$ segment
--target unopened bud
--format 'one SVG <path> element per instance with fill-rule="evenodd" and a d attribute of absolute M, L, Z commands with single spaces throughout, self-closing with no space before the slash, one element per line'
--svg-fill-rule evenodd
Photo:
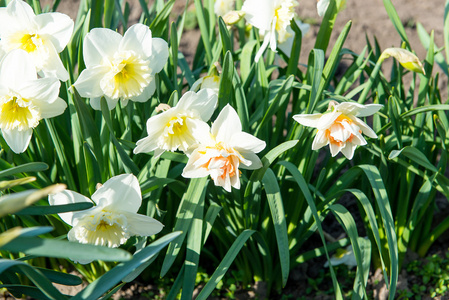
<path fill-rule="evenodd" d="M 424 74 L 425 76 L 425 71 L 423 66 L 418 57 L 414 54 L 407 50 L 400 48 L 387 48 L 382 54 L 383 59 L 385 59 L 389 57 L 393 57 L 405 68 L 411 71 Z"/>

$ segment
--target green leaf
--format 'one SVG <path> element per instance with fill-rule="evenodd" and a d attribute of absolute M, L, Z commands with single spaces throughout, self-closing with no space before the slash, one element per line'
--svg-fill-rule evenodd
<path fill-rule="evenodd" d="M 105 293 L 121 281 L 125 277 L 147 261 L 151 259 L 156 255 L 169 243 L 181 234 L 181 232 L 172 232 L 155 241 L 141 251 L 135 254 L 131 260 L 119 264 L 87 286 L 87 287 L 75 296 L 71 298 L 72 300 L 89 299 L 98 299 Z"/>
<path fill-rule="evenodd" d="M 429 162 L 428 158 L 418 149 L 412 146 L 407 146 L 399 150 L 393 150 L 388 157 L 391 161 L 392 160 L 402 154 L 403 155 L 410 159 L 414 162 L 435 173 L 438 172 L 437 168 Z"/>
<path fill-rule="evenodd" d="M 330 257 L 328 252 L 327 245 L 325 239 L 320 217 L 317 210 L 315 203 L 310 192 L 307 184 L 304 178 L 297 168 L 291 163 L 286 161 L 282 161 L 278 163 L 285 167 L 292 175 L 295 181 L 298 185 L 302 192 L 308 204 L 313 216 L 319 232 L 324 248 L 327 259 L 330 260 Z M 342 300 L 343 298 L 339 284 L 332 266 L 330 266 L 330 270 L 336 299 Z"/>
<path fill-rule="evenodd" d="M 267 169 L 262 180 L 265 190 L 270 209 L 275 231 L 281 266 L 283 288 L 286 285 L 290 267 L 290 262 L 289 247 L 286 222 L 284 209 L 280 189 L 275 174 L 271 169 Z"/>
<path fill-rule="evenodd" d="M 178 211 L 176 215 L 176 221 L 173 231 L 183 231 L 169 246 L 161 270 L 161 277 L 165 276 L 177 257 L 186 235 L 191 225 L 195 210 L 198 204 L 199 203 L 204 201 L 207 181 L 207 177 L 204 178 L 192 179 L 186 192 L 181 200 Z"/>
<path fill-rule="evenodd" d="M 225 104 L 231 103 L 232 95 L 234 94 L 233 87 L 234 65 L 231 52 L 227 51 L 224 58 L 222 75 L 221 73 L 220 78 L 218 98 L 218 108 L 220 111 L 227 105 Z"/>
<path fill-rule="evenodd" d="M 28 207 L 16 213 L 16 215 L 41 215 L 56 214 L 60 213 L 76 211 L 85 210 L 90 208 L 93 207 L 93 203 L 84 202 L 82 203 L 74 203 L 61 205 L 41 206 L 34 206 Z"/>
<path fill-rule="evenodd" d="M 357 227 L 353 218 L 349 212 L 346 208 L 339 204 L 333 204 L 327 208 L 335 215 L 337 219 L 344 229 L 350 239 L 354 254 L 357 264 L 357 273 L 359 276 L 355 279 L 360 281 L 360 285 L 362 290 L 359 295 L 361 299 L 365 297 L 367 299 L 366 288 L 367 280 L 362 276 L 366 273 L 369 273 L 369 262 L 368 265 L 368 271 L 364 269 L 364 266 L 363 259 L 358 241 L 358 236 Z"/>
<path fill-rule="evenodd" d="M 40 291 L 44 293 L 48 298 L 57 300 L 62 299 L 66 299 L 66 297 L 59 292 L 51 283 L 40 271 L 29 265 L 23 262 L 4 259 L 0 258 L 0 274 L 11 267 L 15 267 L 19 269 L 22 274 L 23 274 L 30 280 L 38 287 Z"/>
<path fill-rule="evenodd" d="M 400 17 L 399 17 L 395 8 L 391 0 L 383 0 L 384 5 L 388 15 L 394 26 L 397 31 L 401 37 L 402 40 L 407 44 L 407 48 L 411 50 L 411 47 L 405 30 L 402 24 Z"/>
<path fill-rule="evenodd" d="M 0 249 L 16 253 L 22 252 L 28 255 L 33 255 L 47 257 L 69 258 L 78 261 L 102 260 L 107 261 L 125 261 L 130 259 L 131 255 L 127 252 L 121 249 L 111 248 L 73 242 L 50 239 L 43 239 L 35 237 L 17 237 L 16 239 L 0 247 Z"/>
<path fill-rule="evenodd" d="M 215 271 L 212 276 L 201 291 L 199 295 L 197 296 L 196 300 L 203 300 L 207 299 L 221 280 L 228 270 L 231 264 L 234 260 L 237 255 L 248 239 L 255 231 L 253 230 L 244 230 L 236 239 Z"/>
<path fill-rule="evenodd" d="M 20 173 L 24 173 L 39 172 L 44 171 L 48 169 L 48 165 L 46 163 L 38 162 L 34 162 L 32 163 L 28 163 L 24 164 L 5 170 L 0 171 L 0 178 L 15 175 Z"/>

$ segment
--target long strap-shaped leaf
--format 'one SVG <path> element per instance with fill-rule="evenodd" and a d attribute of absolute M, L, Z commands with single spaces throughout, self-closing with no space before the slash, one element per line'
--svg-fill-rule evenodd
<path fill-rule="evenodd" d="M 285 214 L 283 206 L 282 199 L 278 183 L 276 177 L 274 173 L 271 169 L 268 169 L 263 177 L 262 182 L 264 186 L 272 217 L 275 231 L 281 265 L 282 281 L 283 286 L 285 286 L 287 281 L 289 272 L 290 264 L 289 247 L 287 229 Z"/>
<path fill-rule="evenodd" d="M 86 299 L 93 300 L 98 299 L 106 292 L 113 287 L 142 264 L 149 260 L 157 254 L 169 243 L 181 234 L 181 232 L 173 232 L 157 240 L 138 253 L 134 255 L 133 259 L 124 263 L 121 263 L 108 272 L 103 275 L 89 285 L 83 290 L 71 299 L 73 300 Z"/>
<path fill-rule="evenodd" d="M 285 167 L 292 175 L 294 179 L 300 188 L 311 210 L 316 223 L 318 228 L 318 231 L 322 240 L 326 256 L 329 261 L 330 259 L 321 223 L 321 220 L 319 216 L 314 202 L 312 196 L 310 192 L 307 184 L 302 175 L 299 171 L 296 166 L 289 162 L 283 161 L 279 162 L 279 164 Z M 331 277 L 333 282 L 333 287 L 334 287 L 336 299 L 343 299 L 342 293 L 332 266 L 330 266 Z"/>
<path fill-rule="evenodd" d="M 208 299 L 209 296 L 226 273 L 229 267 L 247 240 L 255 231 L 253 230 L 244 230 L 237 238 L 234 242 L 210 279 L 204 287 L 200 294 L 197 296 L 196 300 L 201 300 Z"/>
<path fill-rule="evenodd" d="M 359 275 L 355 280 L 355 285 L 361 286 L 361 290 L 359 294 L 360 298 L 367 297 L 366 292 L 366 281 L 363 275 L 367 273 L 364 269 L 363 261 L 369 260 L 369 257 L 362 257 L 361 250 L 358 241 L 358 234 L 356 225 L 354 219 L 346 208 L 339 204 L 335 204 L 330 206 L 329 205 L 329 210 L 334 214 L 339 222 L 343 227 L 349 238 L 352 246 L 354 255 L 357 263 L 357 274 Z M 356 282 L 359 281 L 359 284 Z"/>
<path fill-rule="evenodd" d="M 362 170 L 367 177 L 374 193 L 375 197 L 382 219 L 387 238 L 390 261 L 390 275 L 389 298 L 394 299 L 398 277 L 398 255 L 397 240 L 395 232 L 395 228 L 390 205 L 387 193 L 378 169 L 374 166 L 370 165 L 361 165 L 356 167 Z"/>
<path fill-rule="evenodd" d="M 59 300 L 60 299 L 66 299 L 66 297 L 60 293 L 42 273 L 38 270 L 31 266 L 23 262 L 4 259 L 0 259 L 0 274 L 9 268 L 14 267 L 19 268 L 21 272 L 35 284 L 45 295 L 51 299 Z"/>
<path fill-rule="evenodd" d="M 200 201 L 205 198 L 205 189 L 207 181 L 206 177 L 202 178 L 194 179 L 190 182 L 189 186 L 181 201 L 179 209 L 176 216 L 177 221 L 174 227 L 174 231 L 182 231 L 182 234 L 169 245 L 166 256 L 163 263 L 161 271 L 161 277 L 163 277 L 168 271 L 177 257 L 186 235 L 191 225 L 193 216 L 197 206 Z"/>

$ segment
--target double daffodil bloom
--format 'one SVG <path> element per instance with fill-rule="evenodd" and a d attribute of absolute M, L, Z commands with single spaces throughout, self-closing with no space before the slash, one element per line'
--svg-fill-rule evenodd
<path fill-rule="evenodd" d="M 110 111 L 114 108 L 120 99 L 125 106 L 129 100 L 140 102 L 146 102 L 153 94 L 155 90 L 155 74 L 162 70 L 168 59 L 168 44 L 163 39 L 153 38 L 149 27 L 142 24 L 135 24 L 129 28 L 123 36 L 113 30 L 102 28 L 93 28 L 86 36 L 84 40 L 83 53 L 86 69 L 82 71 L 74 86 L 82 97 L 90 98 L 91 106 L 95 109 L 101 109 L 100 103 L 101 97 L 105 97 Z"/>
<path fill-rule="evenodd" d="M 245 14 L 245 18 L 249 24 L 259 29 L 260 36 L 264 36 L 263 43 L 256 55 L 255 60 L 257 63 L 265 50 L 269 44 L 272 51 L 276 51 L 277 42 L 281 43 L 286 41 L 290 35 L 286 29 L 290 25 L 290 21 L 295 17 L 295 6 L 297 5 L 297 1 L 293 0 L 266 0 L 262 1 L 258 0 L 247 0 L 243 3 L 242 10 Z"/>
<path fill-rule="evenodd" d="M 376 134 L 368 125 L 358 118 L 372 115 L 381 109 L 384 106 L 377 104 L 371 104 L 365 105 L 349 102 L 344 102 L 339 104 L 335 101 L 331 101 L 327 112 L 323 114 L 300 114 L 293 116 L 294 120 L 305 126 L 317 128 L 318 130 L 312 144 L 312 150 L 317 150 L 329 144 L 332 156 L 334 157 L 341 151 L 347 159 L 352 159 L 357 145 L 363 145 L 368 144 L 362 134 L 372 138 L 377 138 Z"/>
<path fill-rule="evenodd" d="M 21 49 L 27 52 L 32 56 L 37 71 L 41 75 L 47 77 L 56 77 L 64 82 L 69 78 L 69 74 L 64 67 L 58 54 L 66 47 L 72 35 L 74 24 L 69 16 L 57 12 L 35 15 L 31 6 L 21 0 L 13 0 L 4 8 L 0 8 L 0 46 L 6 54 L 15 49 Z"/>
<path fill-rule="evenodd" d="M 165 111 L 148 119 L 146 124 L 148 136 L 138 141 L 133 153 L 149 152 L 154 151 L 156 157 L 160 156 L 163 152 L 180 150 L 187 153 L 191 147 L 195 146 L 198 142 L 194 135 L 196 131 L 206 128 L 207 132 L 208 125 L 205 122 L 209 120 L 213 113 L 217 104 L 218 96 L 212 89 L 202 89 L 197 93 L 189 91 L 183 95 L 175 107 L 166 107 Z"/>
<path fill-rule="evenodd" d="M 150 236 L 158 233 L 163 229 L 163 224 L 153 218 L 145 215 L 136 214 L 141 205 L 142 199 L 140 187 L 137 178 L 131 174 L 124 174 L 113 177 L 104 183 L 92 196 L 92 200 L 78 193 L 68 190 L 63 191 L 56 194 L 49 195 L 49 201 L 50 205 L 60 205 L 85 202 L 93 203 L 97 204 L 90 209 L 74 212 L 60 213 L 59 215 L 63 221 L 72 227 L 67 236 L 69 241 L 73 241 L 85 244 L 91 244 L 112 247 L 118 247 L 123 244 L 132 236 Z M 84 261 L 81 263 L 87 263 L 91 261 Z"/>
<path fill-rule="evenodd" d="M 425 71 L 423 66 L 421 62 L 417 56 L 411 52 L 405 49 L 399 48 L 388 48 L 384 50 L 379 60 L 383 60 L 390 57 L 394 57 L 403 67 L 411 71 L 424 74 L 425 76 Z"/>
<path fill-rule="evenodd" d="M 17 49 L 6 54 L 0 63 L 0 127 L 3 137 L 11 149 L 16 153 L 23 153 L 27 148 L 31 138 L 33 129 L 38 125 L 41 119 L 54 117 L 62 114 L 67 106 L 64 100 L 58 97 L 60 85 L 60 81 L 54 77 L 38 78 L 33 57 L 23 50 Z"/>
<path fill-rule="evenodd" d="M 230 192 L 232 187 L 240 189 L 240 173 L 239 168 L 252 170 L 257 169 L 262 167 L 262 162 L 256 154 L 265 149 L 266 143 L 250 134 L 242 131 L 242 126 L 237 113 L 230 105 L 226 105 L 223 109 L 209 130 L 203 132 L 199 131 L 197 132 L 200 143 L 190 156 L 188 162 L 183 171 L 182 176 L 189 178 L 198 178 L 210 175 L 214 181 L 215 185 L 223 187 L 226 191 Z"/>

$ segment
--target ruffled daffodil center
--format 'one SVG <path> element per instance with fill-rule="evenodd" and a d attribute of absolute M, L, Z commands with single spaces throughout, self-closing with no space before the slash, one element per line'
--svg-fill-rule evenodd
<path fill-rule="evenodd" d="M 82 218 L 76 226 L 71 230 L 74 230 L 74 236 L 77 241 L 84 244 L 91 244 L 112 247 L 117 247 L 126 242 L 130 235 L 128 231 L 128 224 L 127 219 L 124 215 L 113 213 L 102 209 L 101 213 L 89 215 Z"/>
<path fill-rule="evenodd" d="M 326 137 L 328 138 L 330 143 L 335 144 L 341 147 L 347 142 L 351 142 L 354 137 L 354 132 L 361 134 L 362 132 L 359 127 L 355 124 L 353 120 L 347 116 L 341 113 L 334 122 L 326 131 Z M 349 127 L 353 129 L 350 132 L 347 128 Z"/>
<path fill-rule="evenodd" d="M 124 52 L 116 54 L 112 60 L 108 62 L 110 68 L 109 71 L 100 83 L 101 87 L 105 94 L 107 96 L 113 99 L 128 99 L 141 94 L 145 88 L 151 81 L 151 72 L 148 61 L 143 59 L 138 55 L 132 51 L 124 51 Z"/>
<path fill-rule="evenodd" d="M 284 0 L 275 9 L 274 17 L 276 23 L 275 25 L 275 29 L 278 35 L 278 40 L 280 44 L 284 42 L 292 35 L 287 32 L 287 28 L 290 24 L 290 21 L 294 18 L 295 14 L 295 8 L 297 4 L 294 0 Z"/>
<path fill-rule="evenodd" d="M 164 127 L 163 132 L 159 139 L 158 144 L 158 148 L 170 151 L 175 151 L 179 149 L 182 151 L 185 151 L 194 144 L 196 144 L 196 140 L 193 135 L 187 123 L 189 118 L 195 118 L 194 114 L 185 112 L 171 117 Z"/>
<path fill-rule="evenodd" d="M 227 176 L 232 177 L 238 175 L 240 178 L 241 172 L 238 168 L 240 164 L 244 158 L 239 152 L 232 148 L 227 146 L 222 142 L 218 142 L 215 146 L 211 147 L 206 147 L 206 150 L 200 151 L 199 150 L 199 154 L 206 155 L 208 151 L 217 153 L 209 158 L 209 160 L 201 166 L 210 172 L 213 179 L 219 177 L 222 179 L 226 178 Z"/>
<path fill-rule="evenodd" d="M 3 130 L 10 130 L 17 129 L 21 131 L 36 127 L 38 124 L 40 119 L 40 113 L 37 107 L 36 108 L 30 100 L 24 99 L 19 96 L 12 95 L 0 98 L 0 128 Z"/>
<path fill-rule="evenodd" d="M 40 38 L 38 34 L 31 34 L 27 33 L 23 35 L 23 36 L 20 40 L 20 45 L 21 43 L 20 49 L 22 49 L 28 52 L 28 53 L 36 51 L 38 47 L 42 46 L 43 43 L 41 38 Z"/>

